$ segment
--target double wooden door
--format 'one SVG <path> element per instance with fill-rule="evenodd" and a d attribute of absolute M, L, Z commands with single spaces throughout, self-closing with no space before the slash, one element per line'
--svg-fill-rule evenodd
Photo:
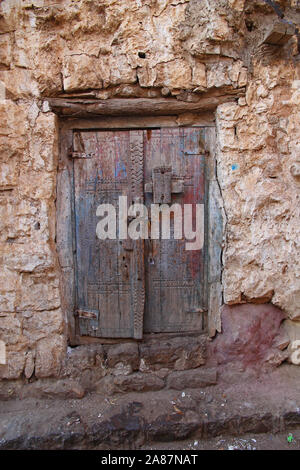
<path fill-rule="evenodd" d="M 206 182 L 205 177 L 204 128 L 157 128 L 145 130 L 96 131 L 76 131 L 73 135 L 73 173 L 76 291 L 76 324 L 79 335 L 106 338 L 141 338 L 144 332 L 170 332 L 201 331 L 205 327 L 206 315 L 206 257 L 205 243 L 198 249 L 186 250 L 187 242 L 184 230 L 185 206 L 190 205 L 194 216 L 197 204 L 200 208 L 201 222 L 197 230 L 205 231 Z M 127 196 L 127 208 L 134 203 L 144 204 L 147 210 L 149 238 L 132 239 L 119 232 L 120 196 Z M 170 210 L 170 238 L 151 238 L 151 208 L 153 204 L 179 205 L 182 209 L 182 238 L 174 239 L 174 212 Z M 115 208 L 116 222 L 116 238 L 99 239 L 96 232 L 99 219 L 97 208 L 103 204 L 109 204 Z M 134 218 L 129 215 L 126 222 L 128 227 Z"/>

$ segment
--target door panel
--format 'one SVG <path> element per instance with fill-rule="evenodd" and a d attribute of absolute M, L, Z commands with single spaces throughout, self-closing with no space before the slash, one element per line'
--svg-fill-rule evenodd
<path fill-rule="evenodd" d="M 147 240 L 145 250 L 146 300 L 145 308 L 144 327 L 144 332 L 173 332 L 202 330 L 204 326 L 204 313 L 206 312 L 205 283 L 204 249 L 189 251 L 185 250 L 186 240 L 174 240 Z M 183 193 L 172 193 L 171 198 L 171 204 L 176 203 L 181 205 L 188 204 L 205 204 L 205 160 L 203 147 L 204 129 L 173 128 L 175 129 L 160 129 L 149 132 L 145 141 L 145 180 L 146 184 L 151 181 L 153 169 L 158 166 L 172 167 L 172 180 L 183 181 Z M 149 209 L 153 200 L 151 193 L 146 194 L 146 204 Z"/>
<path fill-rule="evenodd" d="M 74 205 L 76 232 L 76 270 L 78 327 L 80 335 L 100 337 L 141 337 L 144 306 L 144 275 L 139 273 L 144 269 L 137 264 L 143 256 L 143 244 L 134 241 L 131 251 L 127 249 L 124 241 L 118 239 L 118 218 L 117 222 L 117 240 L 100 240 L 96 235 L 96 227 L 100 217 L 95 216 L 98 205 L 108 203 L 117 208 L 119 195 L 126 195 L 129 200 L 140 192 L 136 179 L 137 166 L 144 162 L 136 157 L 142 153 L 142 143 L 143 135 L 141 131 L 118 131 L 116 132 L 83 132 L 74 134 L 74 152 L 79 158 L 74 159 L 74 190 L 75 198 Z M 80 155 L 90 155 L 90 158 L 80 158 Z M 143 167 L 138 171 L 143 173 Z"/>

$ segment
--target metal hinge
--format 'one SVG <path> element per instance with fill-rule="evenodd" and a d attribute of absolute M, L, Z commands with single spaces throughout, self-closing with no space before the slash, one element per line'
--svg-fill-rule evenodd
<path fill-rule="evenodd" d="M 79 159 L 90 159 L 94 157 L 95 155 L 95 153 L 87 153 L 72 151 L 70 151 L 68 155 L 70 158 Z"/>

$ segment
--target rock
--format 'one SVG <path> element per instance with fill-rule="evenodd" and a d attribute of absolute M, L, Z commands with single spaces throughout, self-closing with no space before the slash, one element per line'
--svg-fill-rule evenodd
<path fill-rule="evenodd" d="M 198 414 L 195 411 L 189 410 L 187 412 L 183 413 L 162 414 L 155 419 L 151 418 L 146 427 L 148 439 L 155 442 L 169 442 L 183 440 L 187 439 L 196 432 L 199 434 L 202 433 L 202 428 L 203 424 Z"/>
<path fill-rule="evenodd" d="M 112 371 L 111 371 L 114 376 L 124 375 L 128 375 L 132 373 L 133 372 L 132 368 L 130 364 L 125 365 L 123 362 L 119 362 L 121 363 L 117 363 Z"/>
<path fill-rule="evenodd" d="M 206 77 L 206 67 L 204 63 L 196 63 L 194 67 L 192 67 L 192 84 L 198 87 L 200 86 L 205 88 L 207 84 Z"/>
<path fill-rule="evenodd" d="M 22 312 L 23 322 L 23 335 L 27 338 L 28 344 L 35 344 L 39 340 L 46 337 L 47 335 L 56 334 L 63 334 L 63 314 L 60 308 L 53 310 L 37 311 L 27 310 L 24 312 Z"/>
<path fill-rule="evenodd" d="M 179 370 L 196 368 L 205 363 L 206 347 L 206 337 L 200 335 L 197 337 L 178 337 L 167 339 L 155 340 L 149 340 L 140 344 L 140 355 L 144 368 L 148 368 L 156 370 L 162 367 Z"/>
<path fill-rule="evenodd" d="M 98 62 L 95 58 L 84 55 L 75 55 L 73 56 L 68 56 L 64 58 L 63 72 L 64 80 L 63 78 L 64 90 L 69 92 L 94 88 L 98 89 L 102 88 L 103 84 L 103 75 L 99 69 Z"/>
<path fill-rule="evenodd" d="M 137 343 L 129 342 L 131 343 L 123 343 L 106 347 L 107 353 L 107 366 L 110 368 L 114 368 L 120 363 L 125 365 L 123 366 L 131 366 L 132 370 L 138 370 L 139 366 L 139 354 L 138 347 Z"/>
<path fill-rule="evenodd" d="M 168 87 L 163 87 L 161 90 L 161 91 L 162 96 L 166 96 L 165 97 L 170 95 L 170 91 Z"/>
<path fill-rule="evenodd" d="M 188 388 L 201 388 L 217 384 L 217 370 L 214 368 L 207 368 L 203 367 L 203 368 L 196 369 L 187 371 L 173 372 L 168 376 L 167 381 L 167 388 L 171 389 L 180 390 L 185 390 Z"/>
<path fill-rule="evenodd" d="M 44 276 L 36 276 L 28 275 L 30 276 L 22 275 L 21 293 L 22 297 L 17 310 L 22 311 L 27 310 L 44 311 L 57 309 L 60 305 L 60 300 L 58 280 L 54 279 L 49 276 L 48 279 Z"/>
<path fill-rule="evenodd" d="M 158 377 L 152 374 L 135 373 L 127 376 L 118 376 L 113 379 L 113 391 L 117 393 L 137 392 L 156 391 L 162 389 L 164 386 L 164 381 Z"/>
<path fill-rule="evenodd" d="M 146 66 L 147 67 L 144 67 L 138 68 L 137 72 L 137 76 L 139 84 L 143 87 L 149 87 L 153 86 L 157 76 L 155 68 L 150 68 Z"/>
<path fill-rule="evenodd" d="M 277 367 L 278 366 L 288 358 L 288 351 L 274 350 L 269 352 L 268 352 L 264 358 L 264 362 Z"/>
<path fill-rule="evenodd" d="M 286 320 L 283 324 L 284 328 L 288 335 L 290 342 L 289 340 L 288 354 L 289 358 L 289 362 L 290 362 L 295 365 L 300 365 L 300 322 L 298 321 Z"/>
<path fill-rule="evenodd" d="M 95 381 L 97 380 L 99 371 L 102 371 L 101 375 L 103 376 L 105 374 L 104 367 L 104 350 L 101 344 L 93 344 L 89 345 L 83 345 L 67 349 L 67 353 L 65 358 L 63 370 L 61 373 L 63 375 L 75 377 L 82 376 L 83 371 L 90 369 L 94 371 L 95 377 Z"/>
<path fill-rule="evenodd" d="M 25 366 L 24 370 L 24 374 L 27 379 L 30 379 L 32 376 L 34 372 L 35 367 L 34 354 L 32 351 L 29 351 L 26 355 Z"/>
<path fill-rule="evenodd" d="M 162 87 L 167 87 L 170 89 L 174 88 L 181 89 L 187 89 L 191 87 L 192 74 L 191 69 L 188 63 L 183 60 L 179 60 L 166 63 L 158 64 L 156 68 L 157 77 L 155 81 L 155 86 Z"/>
<path fill-rule="evenodd" d="M 294 410 L 296 411 L 290 411 L 285 413 L 283 417 L 283 420 L 286 427 L 288 429 L 295 428 L 293 427 L 299 426 L 300 422 L 300 414 L 298 410 Z"/>
<path fill-rule="evenodd" d="M 257 305 L 251 304 L 245 304 L 233 306 L 223 306 L 222 311 L 222 333 L 217 336 L 210 346 L 210 356 L 220 364 L 225 364 L 233 362 L 239 363 L 242 367 L 251 366 L 260 366 L 263 362 L 268 361 L 282 362 L 285 354 L 281 354 L 279 348 L 274 347 L 274 340 L 278 337 L 281 323 L 285 316 L 283 312 L 279 309 L 270 304 Z"/>
<path fill-rule="evenodd" d="M 245 2 L 245 0 L 229 0 L 228 2 L 231 8 L 238 11 L 238 12 L 242 12 L 244 8 Z"/>
<path fill-rule="evenodd" d="M 21 375 L 23 371 L 25 366 L 26 356 L 26 352 L 20 348 L 21 349 L 16 351 L 7 349 L 6 354 L 6 364 L 0 366 L 0 378 L 12 380 L 13 379 L 18 379 Z"/>
<path fill-rule="evenodd" d="M 0 329 L 1 339 L 10 345 L 14 344 L 14 345 L 22 341 L 22 324 L 20 320 L 16 315 L 11 313 L 7 313 L 6 316 L 4 313 L 0 318 Z"/>
<path fill-rule="evenodd" d="M 10 34 L 1 34 L 0 39 L 0 68 L 1 66 L 8 67 L 9 69 L 11 62 L 11 45 Z"/>
<path fill-rule="evenodd" d="M 244 67 L 242 67 L 242 68 L 239 75 L 238 81 L 238 85 L 239 87 L 243 87 L 247 85 L 248 79 L 248 72 L 246 68 Z"/>
<path fill-rule="evenodd" d="M 35 374 L 37 378 L 41 378 L 59 375 L 61 369 L 66 347 L 65 338 L 61 335 L 49 335 L 48 337 L 40 340 L 37 344 L 36 351 L 35 370 Z"/>
<path fill-rule="evenodd" d="M 21 393 L 21 398 L 31 397 L 35 398 L 46 398 L 71 399 L 79 399 L 84 397 L 85 391 L 83 387 L 76 381 L 71 379 L 63 380 L 58 380 L 44 379 L 39 381 L 28 384 L 24 387 Z"/>

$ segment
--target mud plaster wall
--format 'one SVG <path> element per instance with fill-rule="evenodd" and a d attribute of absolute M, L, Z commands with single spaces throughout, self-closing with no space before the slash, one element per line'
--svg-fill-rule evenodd
<path fill-rule="evenodd" d="M 0 367 L 1 377 L 6 379 L 29 378 L 34 374 L 38 378 L 59 375 L 67 347 L 59 281 L 60 268 L 55 245 L 55 206 L 58 135 L 57 118 L 48 105 L 46 98 L 87 91 L 99 99 L 173 96 L 180 100 L 196 100 L 206 92 L 247 87 L 245 96 L 219 106 L 216 111 L 218 177 L 226 216 L 223 281 L 225 303 L 270 302 L 284 310 L 293 323 L 289 323 L 292 332 L 299 331 L 300 311 L 299 235 L 300 97 L 300 66 L 296 35 L 283 47 L 263 51 L 257 47 L 268 26 L 279 17 L 264 1 L 223 0 L 124 0 L 34 1 L 2 0 L 0 4 L 0 76 L 1 86 L 0 121 L 0 339 L 6 343 L 7 364 Z M 300 7 L 296 1 L 280 1 L 285 17 L 296 23 L 300 17 Z M 139 57 L 139 52 L 145 53 L 146 58 Z"/>

